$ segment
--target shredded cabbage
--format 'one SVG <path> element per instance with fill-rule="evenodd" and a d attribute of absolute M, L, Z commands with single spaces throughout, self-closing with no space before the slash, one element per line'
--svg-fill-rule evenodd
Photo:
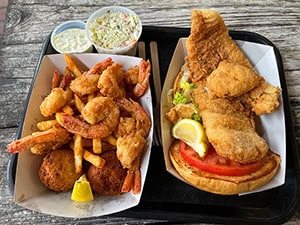
<path fill-rule="evenodd" d="M 188 81 L 185 81 L 179 84 L 181 85 L 179 86 L 181 89 L 186 90 L 194 89 L 198 86 L 196 84 L 187 82 Z"/>
<path fill-rule="evenodd" d="M 201 123 L 202 123 L 202 119 L 199 113 L 195 113 L 192 115 L 192 119 L 197 121 Z"/>
<path fill-rule="evenodd" d="M 188 103 L 188 101 L 187 97 L 178 92 L 176 92 L 174 97 L 173 102 L 175 105 L 180 104 L 184 104 Z"/>

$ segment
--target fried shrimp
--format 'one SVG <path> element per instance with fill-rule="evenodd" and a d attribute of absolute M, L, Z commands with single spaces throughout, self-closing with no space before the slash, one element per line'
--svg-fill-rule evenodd
<path fill-rule="evenodd" d="M 123 79 L 124 75 L 123 76 L 124 72 L 122 68 L 122 64 L 118 63 L 114 63 L 106 69 L 99 78 L 98 87 L 100 89 L 100 93 L 104 95 L 105 96 L 111 97 L 115 99 L 117 98 L 121 98 L 125 97 L 126 93 L 125 87 Z"/>
<path fill-rule="evenodd" d="M 108 58 L 94 65 L 89 71 L 85 73 L 85 76 L 88 76 L 92 74 L 97 74 L 101 75 L 103 71 L 107 69 L 107 67 L 111 65 L 113 61 L 112 62 L 112 58 L 108 57 L 110 58 Z"/>
<path fill-rule="evenodd" d="M 36 132 L 31 135 L 26 136 L 9 144 L 7 148 L 7 152 L 12 153 L 17 153 L 29 150 L 34 147 L 35 151 L 35 153 L 39 154 L 43 154 L 49 152 L 49 151 L 57 149 L 65 144 L 67 144 L 71 139 L 68 131 L 63 128 L 59 127 L 54 127 L 46 131 L 40 132 Z"/>
<path fill-rule="evenodd" d="M 112 65 L 112 58 L 108 58 L 104 60 L 95 65 L 88 71 L 81 76 L 78 77 L 71 82 L 70 87 L 74 93 L 75 93 L 80 96 L 81 96 L 94 93 L 95 91 L 99 91 L 99 90 L 97 86 L 100 76 L 108 67 Z"/>
<path fill-rule="evenodd" d="M 136 124 L 136 122 L 134 118 L 130 117 L 120 117 L 120 122 L 119 120 L 118 128 L 116 132 L 116 136 L 118 137 L 128 135 L 134 130 L 135 130 Z"/>
<path fill-rule="evenodd" d="M 124 168 L 133 169 L 133 162 L 138 158 L 139 158 L 142 153 L 142 151 L 146 142 L 146 139 L 137 133 L 132 132 L 128 135 L 122 136 L 117 139 L 117 156 L 118 158 L 121 162 Z"/>
<path fill-rule="evenodd" d="M 120 110 L 122 110 L 128 114 L 129 114 L 131 118 L 135 119 L 135 123 L 136 122 L 134 130 L 131 131 L 133 131 L 140 134 L 141 136 L 146 137 L 147 137 L 151 126 L 151 121 L 147 113 L 143 107 L 137 102 L 131 99 L 123 98 L 124 99 L 119 99 L 117 102 L 118 107 L 119 105 Z"/>
<path fill-rule="evenodd" d="M 66 105 L 69 100 L 71 100 L 72 96 L 72 94 L 69 90 L 65 91 L 61 88 L 53 88 L 50 93 L 43 101 L 40 106 L 40 110 L 43 116 L 48 117 L 54 114 L 60 110 L 60 109 Z"/>
<path fill-rule="evenodd" d="M 119 122 L 120 112 L 118 107 L 110 97 L 96 97 L 84 107 L 82 111 L 83 111 L 82 116 L 85 121 L 82 120 L 77 117 L 74 117 L 65 113 L 57 113 L 56 118 L 60 125 L 72 133 L 78 134 L 85 138 L 92 139 L 101 139 L 106 137 L 110 135 L 114 130 L 117 126 Z"/>
<path fill-rule="evenodd" d="M 125 99 L 128 93 L 123 66 L 128 68 L 128 63 L 136 65 L 136 73 L 130 72 L 134 81 L 130 81 L 132 94 L 140 91 L 139 95 L 128 94 L 135 98 L 141 95 L 148 87 L 150 68 L 150 63 L 144 61 L 139 65 L 140 59 L 136 60 L 132 58 L 127 64 L 127 58 L 124 64 L 115 62 L 109 57 L 97 63 L 89 69 L 71 55 L 65 54 L 66 67 L 64 73 L 60 74 L 58 70 L 54 71 L 48 97 L 45 97 L 40 106 L 36 106 L 44 117 L 51 117 L 35 123 L 38 131 L 11 143 L 7 147 L 7 153 L 17 153 L 30 150 L 34 154 L 45 154 L 44 159 L 39 171 L 40 180 L 48 189 L 58 192 L 68 191 L 72 188 L 74 183 L 82 174 L 86 174 L 94 192 L 110 195 L 118 195 L 132 190 L 133 195 L 140 193 L 142 185 L 140 167 L 142 158 L 151 124 L 150 118 L 140 104 L 130 99 Z M 29 132 L 30 127 L 26 126 L 24 131 Z"/>
<path fill-rule="evenodd" d="M 139 194 L 141 190 L 141 174 L 140 167 L 142 154 L 140 154 L 133 162 L 131 167 L 127 172 L 121 191 L 124 192 L 128 192 L 132 190 L 133 194 Z"/>
<path fill-rule="evenodd" d="M 119 116 L 119 110 L 118 106 L 114 103 L 113 99 L 109 97 L 95 97 L 84 106 L 81 113 L 84 119 L 84 120 L 93 125 L 102 121 L 107 124 L 114 124 L 118 122 Z"/>
<path fill-rule="evenodd" d="M 134 88 L 133 91 L 134 96 L 137 98 L 142 96 L 145 92 L 149 85 L 149 79 L 151 67 L 150 62 L 149 60 L 145 61 L 146 60 L 142 60 L 139 67 L 139 71 L 138 82 Z"/>
<path fill-rule="evenodd" d="M 142 60 L 139 66 L 136 66 L 129 69 L 125 72 L 124 78 L 130 97 L 134 98 L 138 98 L 142 96 L 145 92 L 149 85 L 149 79 L 151 67 L 150 62 L 149 60 L 145 61 L 146 60 Z"/>
<path fill-rule="evenodd" d="M 80 96 L 91 94 L 98 90 L 97 84 L 100 76 L 99 74 L 91 74 L 87 76 L 86 74 L 83 75 L 79 77 L 78 77 L 71 82 L 70 87 L 73 92 Z"/>
<path fill-rule="evenodd" d="M 121 163 L 123 167 L 129 169 L 122 188 L 122 192 L 128 192 L 132 189 L 134 194 L 139 193 L 141 186 L 140 159 L 143 153 L 144 148 L 149 131 L 151 126 L 151 122 L 149 117 L 143 108 L 139 103 L 125 98 L 118 100 L 117 105 L 119 105 L 120 109 L 130 115 L 125 118 L 121 118 L 118 128 L 117 149 L 117 156 Z"/>

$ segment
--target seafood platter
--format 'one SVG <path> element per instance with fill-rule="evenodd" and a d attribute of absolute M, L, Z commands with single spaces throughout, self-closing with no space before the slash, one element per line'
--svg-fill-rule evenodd
<path fill-rule="evenodd" d="M 60 33 L 56 30 L 46 38 L 28 97 L 16 139 L 6 148 L 11 155 L 7 174 L 8 182 L 16 204 L 35 211 L 57 216 L 80 218 L 106 215 L 158 219 L 176 223 L 189 222 L 230 223 L 234 224 L 247 223 L 268 224 L 284 222 L 293 215 L 299 205 L 299 158 L 291 116 L 281 56 L 277 48 L 265 37 L 252 32 L 228 30 L 221 16 L 213 10 L 194 10 L 191 19 L 191 28 L 182 28 L 142 26 L 140 21 L 130 18 L 136 27 L 134 41 L 125 42 L 131 47 L 128 55 L 104 53 L 96 46 L 103 40 L 107 47 L 111 44 L 104 41 L 108 37 L 91 35 L 90 40 L 94 40 L 93 46 L 85 45 L 81 52 L 59 51 L 53 41 L 53 36 Z M 160 102 L 160 118 L 156 118 L 154 110 L 155 100 L 154 74 L 149 45 L 153 41 L 157 42 L 161 80 L 163 87 Z M 152 144 L 157 119 L 161 125 L 161 142 L 159 146 Z M 143 42 L 146 46 L 144 59 L 138 56 L 137 42 Z M 76 28 L 97 32 L 97 25 L 84 26 L 80 23 Z M 68 49 L 75 46 L 63 46 L 58 40 L 56 44 Z M 103 13 L 108 19 L 110 15 Z"/>

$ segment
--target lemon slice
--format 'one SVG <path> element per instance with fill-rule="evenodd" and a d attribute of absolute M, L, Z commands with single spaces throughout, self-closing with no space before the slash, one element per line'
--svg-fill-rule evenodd
<path fill-rule="evenodd" d="M 207 151 L 208 147 L 208 143 L 206 135 L 204 129 L 201 124 L 200 122 L 190 119 L 185 118 L 179 121 L 173 126 L 172 131 L 172 136 L 177 139 L 179 139 L 183 141 L 191 147 L 198 153 L 200 157 L 204 157 Z"/>
<path fill-rule="evenodd" d="M 94 199 L 90 184 L 86 177 L 86 175 L 84 174 L 75 182 L 72 193 L 71 198 L 73 201 L 80 202 L 86 202 L 94 200 Z"/>

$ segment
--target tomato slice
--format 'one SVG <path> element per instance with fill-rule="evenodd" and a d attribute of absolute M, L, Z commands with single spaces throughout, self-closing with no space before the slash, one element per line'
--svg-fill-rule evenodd
<path fill-rule="evenodd" d="M 263 165 L 264 159 L 259 161 L 247 164 L 242 164 L 225 158 L 217 154 L 215 150 L 212 148 L 209 149 L 206 155 L 202 158 L 189 146 L 184 142 L 180 140 L 180 154 L 190 165 L 194 166 L 203 171 L 219 175 L 228 176 L 239 176 L 248 175 L 260 169 Z"/>

